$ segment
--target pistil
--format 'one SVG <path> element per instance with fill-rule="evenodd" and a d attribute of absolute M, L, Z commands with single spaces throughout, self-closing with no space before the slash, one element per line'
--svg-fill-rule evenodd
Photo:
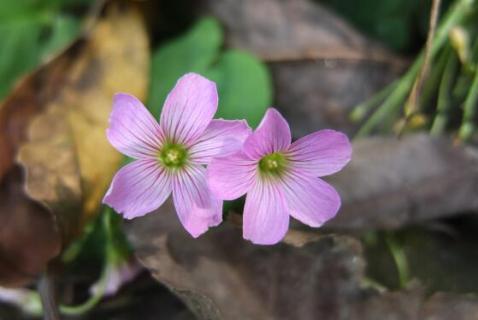
<path fill-rule="evenodd" d="M 285 171 L 287 164 L 287 159 L 283 154 L 275 152 L 277 153 L 272 153 L 265 156 L 259 161 L 259 171 L 262 175 L 269 176 L 279 176 Z"/>
<path fill-rule="evenodd" d="M 186 148 L 180 144 L 176 144 L 168 143 L 163 146 L 159 152 L 158 157 L 159 161 L 168 169 L 178 169 L 183 167 L 186 163 L 188 158 L 188 154 Z"/>

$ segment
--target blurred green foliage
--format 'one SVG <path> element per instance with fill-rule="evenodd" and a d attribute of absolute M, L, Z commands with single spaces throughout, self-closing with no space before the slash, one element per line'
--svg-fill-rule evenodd
<path fill-rule="evenodd" d="M 216 116 L 228 119 L 247 119 L 252 126 L 256 126 L 262 117 L 266 108 L 270 105 L 272 97 L 272 87 L 270 77 L 267 68 L 253 56 L 244 52 L 233 50 L 222 51 L 223 37 L 223 32 L 218 22 L 211 18 L 204 18 L 199 21 L 185 34 L 161 46 L 153 52 L 151 82 L 148 101 L 148 105 L 155 116 L 159 115 L 167 94 L 173 87 L 178 78 L 186 72 L 196 72 L 209 78 L 217 83 L 219 94 L 219 108 Z"/>
<path fill-rule="evenodd" d="M 161 46 L 153 53 L 152 63 L 151 83 L 149 92 L 148 105 L 157 116 L 159 113 L 165 98 L 179 77 L 185 73 L 190 72 L 195 72 L 202 73 L 213 63 L 215 58 L 219 55 L 219 50 L 223 39 L 220 27 L 216 21 L 212 19 L 207 19 L 199 22 L 185 35 Z"/>
<path fill-rule="evenodd" d="M 414 51 L 419 48 L 426 36 L 428 23 L 428 19 L 431 2 L 430 0 L 423 1 L 411 0 L 363 0 L 353 4 L 347 0 L 316 0 L 326 5 L 344 17 L 352 24 L 368 35 L 383 43 L 392 49 L 401 52 L 407 52 Z M 443 8 L 447 8 L 451 1 L 443 1 Z"/>
<path fill-rule="evenodd" d="M 400 134 L 419 130 L 428 129 L 432 135 L 439 136 L 450 130 L 455 132 L 460 140 L 469 141 L 474 138 L 476 130 L 476 118 L 478 114 L 478 71 L 477 64 L 478 50 L 477 31 L 478 3 L 474 0 L 456 0 L 451 3 L 446 0 L 441 7 L 435 34 L 431 42 L 430 50 L 426 56 L 424 48 L 417 56 L 409 68 L 401 77 L 385 87 L 372 98 L 356 106 L 350 115 L 352 121 L 363 122 L 356 134 L 356 138 L 379 132 Z M 419 78 L 427 56 L 429 73 L 423 80 L 420 92 L 414 90 L 414 85 Z"/>
<path fill-rule="evenodd" d="M 263 116 L 265 110 L 271 103 L 271 87 L 269 75 L 265 66 L 259 62 L 255 57 L 247 53 L 234 50 L 230 50 L 221 55 L 217 63 L 205 72 L 205 76 L 215 81 L 218 85 L 218 89 L 220 96 L 219 101 L 220 107 L 216 116 L 228 119 L 247 119 L 250 125 L 254 126 L 258 125 Z"/>
<path fill-rule="evenodd" d="M 48 58 L 52 53 L 56 52 L 70 42 L 78 33 L 80 29 L 79 19 L 69 12 L 80 6 L 85 6 L 93 0 L 2 0 L 0 4 L 0 47 L 0 100 L 8 93 L 14 83 L 20 76 L 33 69 L 40 63 Z"/>
<path fill-rule="evenodd" d="M 364 249 L 367 261 L 367 276 L 386 287 L 393 290 L 407 287 L 410 282 L 416 280 L 423 284 L 429 293 L 437 292 L 478 293 L 478 279 L 476 272 L 478 265 L 477 234 L 478 220 L 473 214 L 446 220 L 431 222 L 425 225 L 416 225 L 393 231 L 370 231 L 363 239 Z M 404 259 L 405 272 L 396 258 L 397 254 Z M 406 279 L 400 279 L 404 273 Z"/>

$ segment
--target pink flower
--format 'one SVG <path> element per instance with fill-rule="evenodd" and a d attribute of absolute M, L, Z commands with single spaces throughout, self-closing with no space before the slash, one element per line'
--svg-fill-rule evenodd
<path fill-rule="evenodd" d="M 351 146 L 347 137 L 342 133 L 331 130 L 322 130 L 306 136 L 291 144 L 291 133 L 287 122 L 276 109 L 269 108 L 258 128 L 245 141 L 241 150 L 232 155 L 215 158 L 208 167 L 208 180 L 211 190 L 219 199 L 230 200 L 237 198 L 247 193 L 243 218 L 243 237 L 257 244 L 275 244 L 284 237 L 289 225 L 289 215 L 312 227 L 318 227 L 335 216 L 340 206 L 340 197 L 334 188 L 317 177 L 333 174 L 341 169 L 351 160 Z"/>
<path fill-rule="evenodd" d="M 178 216 L 185 229 L 194 237 L 201 235 L 210 227 L 218 225 L 222 220 L 222 202 L 212 195 L 206 181 L 205 167 L 217 153 L 226 154 L 236 151 L 250 133 L 250 129 L 245 121 L 212 120 L 217 109 L 218 99 L 216 87 L 214 83 L 197 74 L 190 73 L 181 77 L 165 101 L 159 124 L 137 98 L 126 94 L 115 95 L 107 136 L 111 144 L 122 153 L 136 160 L 120 169 L 115 175 L 103 201 L 128 219 L 142 216 L 160 207 L 171 193 Z"/>

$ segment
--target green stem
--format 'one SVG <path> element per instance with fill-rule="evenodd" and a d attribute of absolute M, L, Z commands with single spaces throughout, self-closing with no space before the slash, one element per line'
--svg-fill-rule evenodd
<path fill-rule="evenodd" d="M 354 108 L 350 114 L 350 119 L 354 122 L 358 122 L 362 120 L 370 111 L 382 101 L 397 87 L 398 81 L 396 80 L 386 86 L 378 92 L 374 94 L 371 98 L 365 101 L 354 107 Z"/>
<path fill-rule="evenodd" d="M 81 304 L 76 306 L 69 306 L 61 305 L 60 310 L 61 314 L 74 316 L 83 314 L 91 310 L 100 302 L 104 296 L 106 289 L 108 277 L 108 269 L 111 263 L 116 262 L 116 255 L 114 245 L 114 237 L 111 219 L 112 211 L 108 206 L 102 213 L 102 225 L 106 234 L 105 257 L 106 257 L 101 276 L 98 282 L 99 286 L 93 295 L 90 296 L 88 300 Z"/>
<path fill-rule="evenodd" d="M 408 283 L 409 277 L 409 271 L 407 259 L 406 255 L 402 247 L 398 244 L 394 235 L 388 232 L 385 236 L 385 240 L 389 249 L 396 266 L 398 275 L 399 284 L 400 288 L 405 288 Z"/>
<path fill-rule="evenodd" d="M 463 120 L 459 132 L 459 138 L 464 141 L 466 141 L 471 137 L 474 132 L 476 128 L 474 122 L 478 110 L 478 71 L 475 71 L 474 79 L 463 106 L 464 106 Z"/>
<path fill-rule="evenodd" d="M 435 94 L 439 89 L 442 78 L 445 72 L 446 67 L 449 60 L 450 54 L 447 52 L 453 51 L 451 47 L 447 45 L 443 48 L 444 52 L 439 54 L 435 67 L 431 69 L 430 75 L 428 81 L 424 85 L 421 95 L 421 98 L 419 103 L 423 106 L 428 106 L 431 100 L 435 95 Z"/>
<path fill-rule="evenodd" d="M 45 320 L 56 320 L 60 319 L 58 313 L 65 315 L 74 316 L 81 315 L 93 309 L 101 301 L 105 294 L 109 273 L 109 269 L 112 265 L 116 265 L 123 255 L 118 250 L 114 231 L 112 217 L 114 214 L 110 208 L 105 208 L 102 212 L 102 226 L 106 235 L 105 256 L 105 260 L 102 272 L 98 282 L 98 286 L 93 295 L 89 297 L 87 301 L 79 305 L 71 306 L 60 305 L 58 309 L 54 293 L 54 285 L 53 280 L 48 270 L 44 274 L 40 280 L 37 291 L 31 291 L 28 305 L 23 305 L 25 312 L 32 315 L 39 316 L 43 313 Z"/>
<path fill-rule="evenodd" d="M 452 88 L 455 72 L 457 65 L 458 61 L 456 55 L 453 51 L 449 50 L 446 54 L 448 60 L 440 84 L 438 93 L 437 110 L 436 115 L 433 121 L 431 128 L 430 133 L 435 136 L 441 135 L 445 131 L 448 121 L 448 114 L 450 107 L 450 93 Z"/>
<path fill-rule="evenodd" d="M 387 99 L 385 100 L 362 126 L 357 133 L 355 137 L 361 137 L 369 134 L 378 124 L 382 123 L 387 115 L 393 115 L 401 106 L 412 86 L 424 60 L 424 53 L 422 52 L 417 58 L 411 67 L 399 81 L 397 86 Z M 430 59 L 433 59 L 444 44 L 447 39 L 449 31 L 457 24 L 464 19 L 469 12 L 475 0 L 460 0 L 455 6 L 450 9 L 437 30 L 436 35 L 430 50 Z"/>
<path fill-rule="evenodd" d="M 391 93 L 377 109 L 361 127 L 356 134 L 356 138 L 362 137 L 367 135 L 380 123 L 381 123 L 386 116 L 396 110 L 399 105 L 403 102 L 407 93 L 410 89 L 411 85 L 411 81 L 414 77 L 418 64 L 416 62 L 403 78 L 399 80 L 395 89 Z"/>
<path fill-rule="evenodd" d="M 420 93 L 428 71 L 430 62 L 432 59 L 431 51 L 433 44 L 438 16 L 440 10 L 441 0 L 432 0 L 432 3 L 429 21 L 429 26 L 427 38 L 423 55 L 423 61 L 408 98 L 404 109 L 405 113 L 405 123 L 410 119 L 413 114 L 419 113 L 419 101 Z"/>
<path fill-rule="evenodd" d="M 434 55 L 442 46 L 447 39 L 450 31 L 453 27 L 460 23 L 470 12 L 474 4 L 475 0 L 461 0 L 453 7 L 451 9 L 444 18 L 443 22 L 437 30 L 436 34 L 436 38 L 433 42 L 431 50 L 431 54 Z"/>
<path fill-rule="evenodd" d="M 374 279 L 373 279 L 369 277 L 363 277 L 362 280 L 363 285 L 366 287 L 372 288 L 376 290 L 381 293 L 383 293 L 387 291 L 387 287 Z"/>
<path fill-rule="evenodd" d="M 102 276 L 100 289 L 94 295 L 90 296 L 88 300 L 80 305 L 74 306 L 69 306 L 61 305 L 60 310 L 61 314 L 66 315 L 72 316 L 81 315 L 93 309 L 103 298 L 106 287 L 106 279 Z"/>

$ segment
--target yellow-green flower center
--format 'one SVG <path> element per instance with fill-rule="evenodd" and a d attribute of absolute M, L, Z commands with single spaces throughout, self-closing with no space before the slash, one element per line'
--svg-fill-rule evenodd
<path fill-rule="evenodd" d="M 186 163 L 188 158 L 188 154 L 186 148 L 179 144 L 166 143 L 160 150 L 158 156 L 159 161 L 167 168 L 172 169 L 176 169 L 184 167 Z"/>
<path fill-rule="evenodd" d="M 285 169 L 287 164 L 287 160 L 283 154 L 279 153 L 273 153 L 263 157 L 259 162 L 259 170 L 261 174 L 266 175 L 272 175 L 277 176 L 281 174 Z"/>

